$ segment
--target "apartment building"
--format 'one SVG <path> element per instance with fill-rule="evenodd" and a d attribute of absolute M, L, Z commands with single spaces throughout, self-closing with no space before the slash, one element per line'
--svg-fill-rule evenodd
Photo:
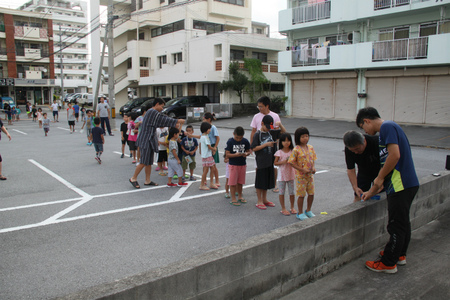
<path fill-rule="evenodd" d="M 229 79 L 228 68 L 231 61 L 238 61 L 243 64 L 243 58 L 257 58 L 261 60 L 264 74 L 272 83 L 269 95 L 284 95 L 284 78 L 278 71 L 277 63 L 278 52 L 285 49 L 286 40 L 268 38 L 269 29 L 267 24 L 258 23 L 252 24 L 251 17 L 251 0 L 246 0 L 162 0 L 158 1 L 114 1 L 114 14 L 120 17 L 114 21 L 114 80 L 116 107 L 119 107 L 127 101 L 127 88 L 137 89 L 138 96 L 164 96 L 172 98 L 189 95 L 206 95 L 215 103 L 226 103 L 239 102 L 239 98 L 234 91 L 220 91 L 217 84 Z M 101 0 L 99 4 L 108 5 L 108 0 Z M 244 102 L 250 101 L 247 94 Z"/>
<path fill-rule="evenodd" d="M 56 84 L 59 91 L 61 86 L 61 75 L 63 78 L 63 82 L 65 93 L 86 93 L 92 86 L 90 80 L 88 36 L 89 32 L 89 27 L 87 15 L 87 2 L 82 0 L 73 1 L 63 0 L 30 0 L 18 8 L 21 10 L 38 12 L 42 15 L 52 16 L 53 22 L 53 32 L 55 56 L 55 68 Z M 100 24 L 98 18 L 93 21 L 93 27 Z M 61 71 L 61 59 L 63 68 Z"/>
<path fill-rule="evenodd" d="M 450 125 L 450 0 L 289 0 L 287 9 L 279 12 L 279 30 L 288 36 L 288 46 L 279 56 L 279 71 L 287 74 L 286 94 L 289 98 L 287 110 L 293 116 L 335 119 L 354 120 L 358 109 L 367 106 L 376 107 L 383 118 L 405 123 L 443 125 Z"/>
<path fill-rule="evenodd" d="M 53 49 L 53 24 L 51 16 L 43 16 L 38 13 L 0 8 L 0 69 L 1 73 L 0 84 L 0 92 L 1 96 L 8 96 L 14 98 L 18 104 L 24 104 L 27 100 L 34 104 L 39 104 L 50 103 L 52 96 L 55 83 Z"/>

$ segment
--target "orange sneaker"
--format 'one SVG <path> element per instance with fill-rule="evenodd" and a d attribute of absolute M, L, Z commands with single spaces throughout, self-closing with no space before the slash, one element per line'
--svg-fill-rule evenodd
<path fill-rule="evenodd" d="M 381 261 L 366 261 L 365 265 L 366 265 L 367 268 L 375 272 L 379 272 L 393 274 L 397 272 L 397 268 L 396 265 L 392 266 L 388 266 L 384 265 Z"/>
<path fill-rule="evenodd" d="M 402 266 L 406 265 L 406 256 L 401 256 L 398 258 L 397 265 Z M 384 255 L 384 251 L 383 250 L 379 252 L 379 256 L 382 257 Z"/>

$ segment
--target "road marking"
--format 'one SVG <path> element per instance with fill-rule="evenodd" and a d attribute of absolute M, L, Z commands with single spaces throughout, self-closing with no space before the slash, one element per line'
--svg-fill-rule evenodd
<path fill-rule="evenodd" d="M 27 135 L 27 133 L 21 131 L 16 129 L 12 129 L 12 130 L 22 134 L 25 135 Z"/>
<path fill-rule="evenodd" d="M 51 205 L 64 203 L 69 202 L 79 201 L 83 199 L 84 198 L 74 198 L 72 199 L 60 200 L 48 202 L 20 206 L 5 208 L 0 209 L 0 212 L 7 211 L 11 211 L 15 210 L 32 208 L 37 207 Z"/>
<path fill-rule="evenodd" d="M 444 137 L 437 140 L 440 141 L 445 139 L 450 138 L 450 136 L 448 136 Z"/>

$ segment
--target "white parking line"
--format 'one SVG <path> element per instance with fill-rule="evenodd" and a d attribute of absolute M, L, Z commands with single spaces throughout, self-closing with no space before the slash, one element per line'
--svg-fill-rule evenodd
<path fill-rule="evenodd" d="M 27 135 L 27 133 L 21 131 L 16 129 L 12 129 L 12 130 L 22 134 L 25 135 Z"/>

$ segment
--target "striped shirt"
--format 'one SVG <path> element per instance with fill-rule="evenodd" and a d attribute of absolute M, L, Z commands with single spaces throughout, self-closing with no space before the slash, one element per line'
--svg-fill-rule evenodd
<path fill-rule="evenodd" d="M 158 152 L 158 142 L 156 132 L 156 128 L 161 127 L 175 127 L 177 123 L 177 119 L 174 119 L 162 114 L 155 109 L 151 108 L 151 109 L 147 111 L 140 127 L 142 129 L 138 136 L 136 143 L 137 146 L 142 149 L 147 149 L 149 148 L 155 152 Z"/>

